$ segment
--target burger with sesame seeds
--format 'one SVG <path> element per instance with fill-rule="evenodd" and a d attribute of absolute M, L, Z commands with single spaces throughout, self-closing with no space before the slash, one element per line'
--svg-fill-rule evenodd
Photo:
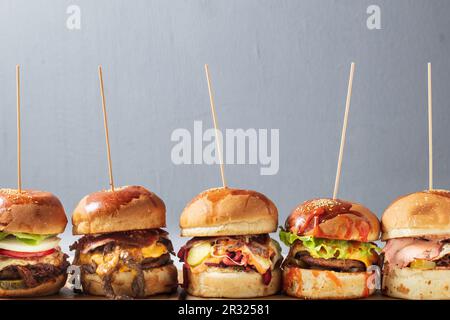
<path fill-rule="evenodd" d="M 45 296 L 57 293 L 65 284 L 67 277 L 66 271 L 68 266 L 67 255 L 63 253 L 59 245 L 60 240 L 57 236 L 64 231 L 67 221 L 64 209 L 58 198 L 49 192 L 30 190 L 0 189 L 0 297 L 26 297 Z"/>
<path fill-rule="evenodd" d="M 336 199 L 328 199 L 324 198 L 306 201 L 294 209 L 286 221 L 285 226 L 280 232 L 280 238 L 290 249 L 289 253 L 282 266 L 283 272 L 283 289 L 290 296 L 308 299 L 341 299 L 360 298 L 368 296 L 376 290 L 372 284 L 373 276 L 370 266 L 379 264 L 379 254 L 380 250 L 373 241 L 379 240 L 380 224 L 378 218 L 368 209 L 360 204 Z"/>

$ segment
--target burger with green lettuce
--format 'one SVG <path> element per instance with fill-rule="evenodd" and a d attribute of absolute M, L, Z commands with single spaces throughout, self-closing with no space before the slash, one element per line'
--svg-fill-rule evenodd
<path fill-rule="evenodd" d="M 64 286 L 67 277 L 66 270 L 68 266 L 67 257 L 61 250 L 59 246 L 60 239 L 56 236 L 64 231 L 67 221 L 64 209 L 57 197 L 47 192 L 28 190 L 19 191 L 11 189 L 0 189 L 0 297 L 26 297 L 50 295 L 57 292 Z"/>
<path fill-rule="evenodd" d="M 373 242 L 379 239 L 380 226 L 378 218 L 368 209 L 359 204 L 336 199 L 314 199 L 303 203 L 293 210 L 280 232 L 280 240 L 290 247 L 289 253 L 283 264 L 283 289 L 290 296 L 308 299 L 345 299 L 366 297 L 373 293 L 375 289 L 372 278 L 373 274 L 371 266 L 378 265 L 380 249 Z"/>

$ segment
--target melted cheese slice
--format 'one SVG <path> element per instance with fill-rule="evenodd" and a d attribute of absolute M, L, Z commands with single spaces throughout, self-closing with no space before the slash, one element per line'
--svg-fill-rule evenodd
<path fill-rule="evenodd" d="M 163 255 L 164 254 L 168 253 L 168 251 L 166 247 L 162 244 L 158 242 L 148 246 L 141 249 L 143 257 L 146 258 L 157 258 Z"/>
<path fill-rule="evenodd" d="M 106 254 L 100 253 L 87 253 L 85 254 L 81 253 L 79 258 L 80 264 L 89 264 L 93 262 L 97 265 L 96 273 L 100 275 L 104 275 L 108 274 L 112 272 L 119 266 L 119 272 L 126 272 L 132 270 L 121 263 L 119 257 L 121 251 L 125 251 L 138 263 L 142 262 L 143 259 L 148 258 L 157 258 L 169 252 L 163 244 L 156 242 L 148 246 L 140 248 L 125 249 L 121 249 L 118 247 L 113 251 Z"/>
<path fill-rule="evenodd" d="M 243 253 L 248 255 L 248 263 L 254 266 L 258 272 L 258 273 L 263 274 L 269 269 L 271 268 L 272 262 L 269 258 L 265 258 L 261 256 L 254 254 L 247 246 L 243 246 L 242 251 Z"/>
<path fill-rule="evenodd" d="M 211 256 L 211 250 L 203 250 L 203 247 L 211 248 L 209 239 L 208 241 L 200 241 L 190 248 L 188 258 L 186 262 L 190 265 L 192 272 L 202 272 L 206 269 L 205 263 L 219 264 L 227 254 L 227 246 L 225 245 L 215 247 L 217 251 L 215 256 Z M 263 274 L 275 266 L 274 262 L 278 261 L 281 255 L 273 240 L 271 240 L 269 244 L 270 254 L 268 255 L 272 255 L 272 251 L 276 253 L 272 259 L 263 257 L 255 254 L 245 245 L 244 245 L 238 249 L 248 258 L 248 264 L 254 266 L 258 273 Z M 193 260 L 196 263 L 192 263 Z"/>
<path fill-rule="evenodd" d="M 367 256 L 363 255 L 355 248 L 354 250 L 348 250 L 347 254 L 341 259 L 345 259 L 354 260 L 360 261 L 365 264 L 366 267 L 369 267 L 371 265 L 376 264 L 378 257 L 375 253 L 371 256 Z M 321 258 L 321 257 L 313 252 L 310 252 L 307 247 L 303 246 L 302 242 L 300 241 L 296 241 L 291 250 L 290 256 L 295 257 L 296 254 L 301 251 L 307 251 L 314 258 Z"/>

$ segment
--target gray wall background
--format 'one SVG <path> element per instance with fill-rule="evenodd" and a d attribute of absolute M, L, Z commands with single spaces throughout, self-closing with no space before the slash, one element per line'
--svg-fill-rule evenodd
<path fill-rule="evenodd" d="M 185 204 L 200 191 L 221 184 L 218 166 L 196 165 L 175 166 L 170 159 L 172 131 L 178 127 L 192 130 L 194 120 L 203 120 L 206 126 L 212 126 L 203 64 L 209 62 L 216 96 L 217 111 L 221 128 L 280 128 L 280 170 L 276 176 L 260 176 L 257 165 L 235 165 L 225 167 L 230 186 L 259 190 L 266 194 L 278 205 L 281 225 L 293 206 L 308 198 L 331 196 L 333 188 L 350 61 L 357 62 L 339 197 L 361 202 L 378 214 L 397 196 L 427 188 L 427 127 L 426 62 L 433 61 L 435 187 L 449 188 L 450 78 L 450 1 L 262 1 L 45 1 L 1 0 L 0 5 L 0 150 L 2 157 L 0 179 L 2 187 L 16 187 L 15 64 L 22 64 L 23 187 L 48 190 L 59 196 L 69 214 L 84 194 L 108 187 L 105 147 L 96 65 L 103 64 L 114 172 L 117 185 L 132 184 L 144 185 L 161 196 L 167 204 L 168 229 L 177 248 L 185 241 L 179 238 L 178 217 Z M 71 31 L 66 28 L 66 9 L 72 3 L 81 7 L 81 31 Z M 366 9 L 371 3 L 381 6 L 382 30 L 368 30 Z M 72 240 L 70 223 L 62 241 L 65 249 Z"/>

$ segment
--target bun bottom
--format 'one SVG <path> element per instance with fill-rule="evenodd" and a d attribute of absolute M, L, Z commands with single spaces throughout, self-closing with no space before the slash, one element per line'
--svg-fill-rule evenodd
<path fill-rule="evenodd" d="M 186 290 L 190 295 L 207 298 L 253 298 L 273 295 L 279 292 L 281 288 L 281 269 L 272 270 L 272 277 L 271 281 L 267 286 L 263 283 L 261 274 L 254 271 L 250 272 L 230 270 L 223 268 L 211 267 L 204 271 L 199 273 L 193 273 L 189 270 L 187 271 L 188 283 Z"/>
<path fill-rule="evenodd" d="M 325 270 L 304 269 L 296 267 L 290 267 L 288 266 L 283 269 L 283 289 L 287 295 L 299 298 L 308 299 L 353 299 L 366 297 L 374 293 L 376 287 L 369 285 L 371 276 L 368 272 L 337 272 Z"/>
<path fill-rule="evenodd" d="M 16 298 L 23 297 L 36 297 L 47 296 L 55 294 L 59 292 L 61 288 L 65 285 L 67 278 L 67 274 L 62 274 L 57 277 L 49 280 L 37 286 L 32 288 L 16 289 L 8 290 L 0 289 L 0 297 L 12 297 L 10 298 L 18 297 Z"/>
<path fill-rule="evenodd" d="M 164 266 L 156 268 L 152 268 L 147 270 L 143 270 L 145 285 L 145 296 L 149 296 L 159 294 L 172 292 L 178 287 L 177 269 L 172 263 Z M 116 272 L 112 278 L 111 284 L 115 295 L 120 296 L 133 296 L 132 285 L 135 275 L 131 272 Z M 81 283 L 84 292 L 91 295 L 101 296 L 105 296 L 107 295 L 103 288 L 103 280 L 96 274 L 90 274 L 82 271 L 81 274 Z"/>
<path fill-rule="evenodd" d="M 391 266 L 385 268 L 383 276 L 382 290 L 384 294 L 391 297 L 407 299 L 424 300 L 450 299 L 450 270 L 423 270 L 407 268 L 389 267 Z"/>

